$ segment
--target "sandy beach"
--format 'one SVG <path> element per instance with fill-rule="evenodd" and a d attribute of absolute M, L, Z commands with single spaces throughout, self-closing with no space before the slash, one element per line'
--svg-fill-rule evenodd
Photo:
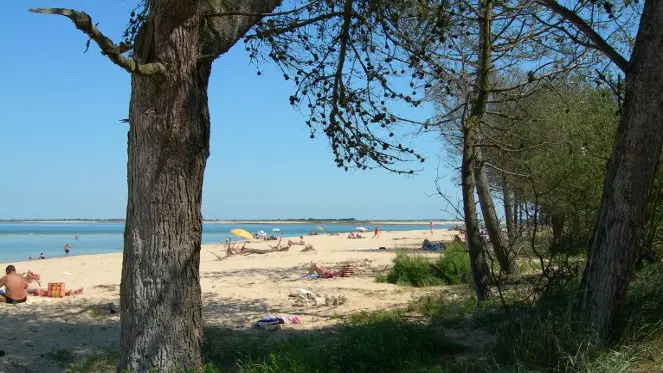
<path fill-rule="evenodd" d="M 202 245 L 200 272 L 206 325 L 219 326 L 233 330 L 248 328 L 264 314 L 300 316 L 301 324 L 292 327 L 306 329 L 323 327 L 338 322 L 340 316 L 364 310 L 375 310 L 406 305 L 410 300 L 436 289 L 418 290 L 375 282 L 375 276 L 388 270 L 398 247 L 413 250 L 420 246 L 423 239 L 450 240 L 457 232 L 436 229 L 432 237 L 429 231 L 402 231 L 382 232 L 379 239 L 371 240 L 373 232 L 367 232 L 364 239 L 348 239 L 346 234 L 309 236 L 304 237 L 307 244 L 313 245 L 315 251 L 301 252 L 304 246 L 292 246 L 288 251 L 234 256 L 220 261 L 216 256 L 223 256 L 225 248 L 220 244 Z M 14 264 L 20 273 L 30 270 L 41 275 L 41 282 L 44 288 L 50 282 L 65 282 L 67 289 L 86 288 L 83 295 L 58 299 L 41 297 L 29 297 L 28 303 L 17 305 L 0 304 L 0 348 L 5 354 L 0 360 L 0 372 L 62 372 L 51 356 L 59 350 L 68 350 L 82 355 L 117 344 L 119 333 L 119 314 L 110 310 L 118 310 L 122 254 L 91 255 L 1 264 L 2 268 L 8 264 Z M 356 271 L 354 276 L 347 278 L 323 279 L 303 279 L 299 276 L 306 272 L 311 261 L 315 261 L 330 269 L 335 269 L 347 262 L 354 263 Z M 344 304 L 334 305 L 297 303 L 294 298 L 288 296 L 292 289 L 307 289 L 323 298 L 342 295 L 348 299 Z M 248 248 L 267 249 L 276 241 L 250 242 Z"/>

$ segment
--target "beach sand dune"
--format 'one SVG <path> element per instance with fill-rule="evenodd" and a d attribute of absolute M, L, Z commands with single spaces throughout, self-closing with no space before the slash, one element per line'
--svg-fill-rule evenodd
<path fill-rule="evenodd" d="M 206 325 L 243 331 L 265 314 L 299 316 L 302 322 L 293 328 L 305 329 L 320 328 L 336 323 L 346 315 L 365 310 L 387 309 L 404 305 L 411 300 L 436 289 L 409 289 L 375 281 L 375 276 L 388 270 L 398 248 L 417 248 L 425 238 L 450 240 L 456 232 L 437 230 L 432 237 L 428 231 L 383 232 L 379 239 L 371 240 L 372 232 L 366 233 L 364 239 L 347 239 L 345 234 L 333 236 L 327 235 L 305 236 L 306 243 L 313 245 L 315 251 L 301 252 L 304 246 L 293 246 L 287 251 L 264 254 L 238 255 L 222 260 L 216 258 L 225 254 L 223 244 L 204 245 L 202 249 L 200 274 L 204 308 L 203 313 Z M 6 353 L 0 360 L 0 372 L 60 372 L 64 369 L 58 363 L 117 345 L 119 338 L 119 289 L 122 259 L 122 254 L 104 254 L 13 263 L 20 272 L 31 270 L 41 275 L 44 288 L 50 282 L 64 281 L 67 289 L 85 288 L 84 295 L 59 299 L 30 297 L 26 304 L 16 305 L 0 304 L 0 349 Z M 355 275 L 347 278 L 309 280 L 299 277 L 308 270 L 311 260 L 331 269 L 349 262 L 355 263 Z M 323 302 L 304 304 L 289 296 L 292 289 L 305 289 L 318 295 L 321 299 L 342 296 L 345 302 L 335 305 Z M 249 248 L 268 249 L 275 241 L 248 243 Z"/>

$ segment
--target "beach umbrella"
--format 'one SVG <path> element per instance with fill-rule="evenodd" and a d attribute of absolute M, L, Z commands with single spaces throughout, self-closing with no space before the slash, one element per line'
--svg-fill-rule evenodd
<path fill-rule="evenodd" d="M 317 226 L 317 228 L 323 232 L 325 232 L 324 228 L 320 226 Z"/>
<path fill-rule="evenodd" d="M 243 229 L 233 229 L 229 232 L 239 237 L 245 238 L 249 240 L 251 240 L 254 238 L 252 234 L 249 232 Z"/>
<path fill-rule="evenodd" d="M 363 227 L 357 227 L 356 230 L 361 232 L 365 232 L 369 231 L 369 229 L 362 226 Z"/>

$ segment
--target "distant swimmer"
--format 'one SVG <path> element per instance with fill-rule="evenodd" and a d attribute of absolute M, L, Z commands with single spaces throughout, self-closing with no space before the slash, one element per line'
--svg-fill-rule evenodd
<path fill-rule="evenodd" d="M 74 239 L 77 240 L 79 240 L 79 235 L 75 235 Z"/>
<path fill-rule="evenodd" d="M 71 247 L 67 242 L 64 247 L 65 257 L 69 256 L 70 251 Z"/>

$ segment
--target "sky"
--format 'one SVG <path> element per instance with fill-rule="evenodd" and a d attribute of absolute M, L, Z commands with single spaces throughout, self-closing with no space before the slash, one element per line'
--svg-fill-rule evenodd
<path fill-rule="evenodd" d="M 68 7 L 87 12 L 105 35 L 118 42 L 128 21 L 128 15 L 136 0 L 23 0 L 7 2 L 0 13 L 0 38 L 4 56 L 0 61 L 0 168 L 0 219 L 103 218 L 124 218 L 127 194 L 126 174 L 128 125 L 119 121 L 128 116 L 130 76 L 99 53 L 95 45 L 84 54 L 86 37 L 65 17 L 28 13 L 30 7 Z M 288 98 L 295 88 L 272 67 L 262 68 L 259 77 L 240 43 L 214 63 L 209 91 L 211 118 L 211 154 L 206 167 L 203 194 L 203 216 L 207 219 L 284 219 L 288 218 L 427 219 L 455 218 L 455 214 L 443 199 L 432 195 L 437 177 L 443 191 L 454 200 L 460 196 L 460 189 L 452 179 L 457 173 L 440 154 L 441 141 L 433 136 L 416 140 L 417 149 L 428 159 L 422 172 L 414 176 L 393 174 L 383 170 L 345 171 L 336 168 L 328 141 L 322 137 L 311 140 L 304 116 L 289 105 Z"/>

